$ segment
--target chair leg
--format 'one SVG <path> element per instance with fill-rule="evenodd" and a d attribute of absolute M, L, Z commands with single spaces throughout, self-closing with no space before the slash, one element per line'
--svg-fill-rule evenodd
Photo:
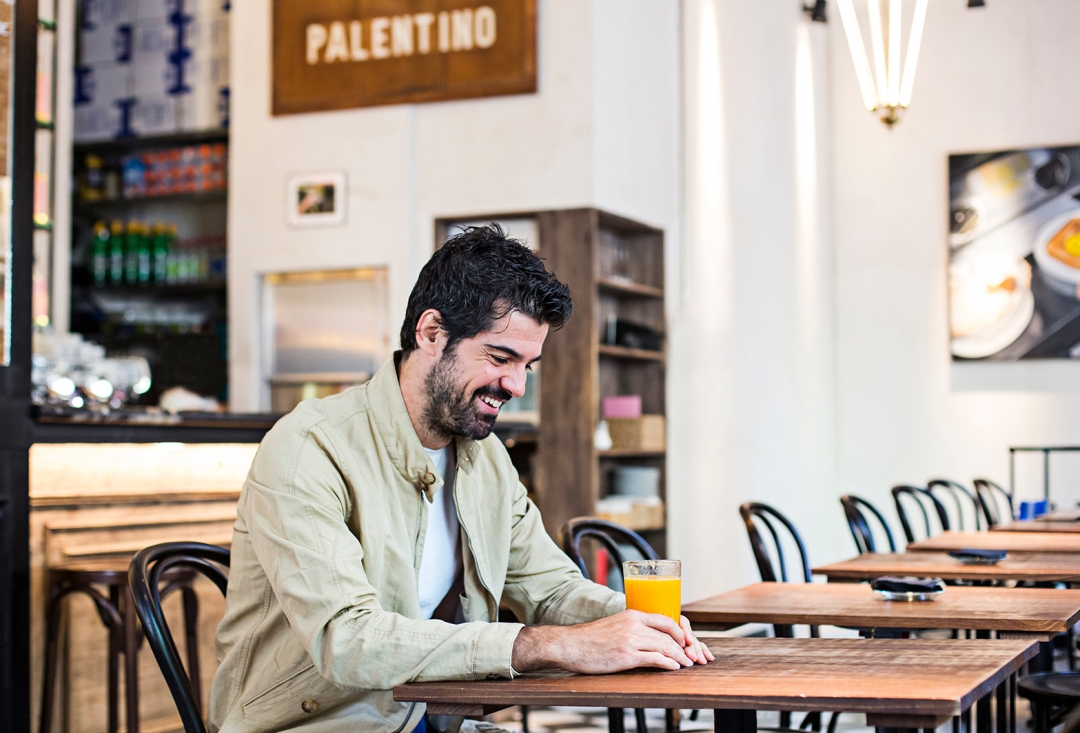
<path fill-rule="evenodd" d="M 188 584 L 180 587 L 183 604 L 186 648 L 188 660 L 188 675 L 196 707 L 201 711 L 201 705 L 202 701 L 199 659 L 199 641 L 198 636 L 199 606 L 197 593 L 192 585 Z"/>
<path fill-rule="evenodd" d="M 1032 700 L 1031 705 L 1034 733 L 1051 733 L 1049 709 L 1049 705 Z"/>
<path fill-rule="evenodd" d="M 108 733 L 118 733 L 119 729 L 119 660 L 123 647 L 123 630 L 110 627 L 108 641 L 109 646 L 108 655 Z M 109 598 L 114 607 L 119 608 L 122 589 L 118 586 L 111 586 L 109 590 Z"/>
<path fill-rule="evenodd" d="M 648 730 L 646 722 L 645 711 L 644 709 L 634 709 L 637 731 L 637 733 L 648 733 Z"/>
<path fill-rule="evenodd" d="M 624 708 L 608 708 L 608 713 L 609 733 L 625 733 L 624 718 Z"/>
<path fill-rule="evenodd" d="M 123 616 L 125 668 L 125 689 L 126 733 L 138 733 L 139 721 L 138 676 L 138 650 L 141 645 L 142 633 L 139 626 L 133 598 L 130 589 L 124 589 L 124 609 Z"/>
<path fill-rule="evenodd" d="M 54 703 L 55 686 L 56 680 L 60 617 L 63 597 L 59 585 L 55 583 L 50 583 L 47 617 L 45 663 L 39 729 L 39 733 L 50 733 Z"/>
<path fill-rule="evenodd" d="M 673 733 L 679 730 L 680 726 L 681 711 L 678 709 L 669 709 L 665 711 L 665 733 Z"/>
<path fill-rule="evenodd" d="M 528 718 L 529 706 L 525 705 L 520 706 L 522 729 L 522 733 L 529 733 Z"/>

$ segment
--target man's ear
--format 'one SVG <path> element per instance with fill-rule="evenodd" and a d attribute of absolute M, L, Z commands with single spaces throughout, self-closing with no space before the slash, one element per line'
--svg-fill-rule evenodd
<path fill-rule="evenodd" d="M 422 313 L 418 321 L 415 334 L 418 349 L 433 358 L 439 358 L 446 343 L 446 335 L 441 323 L 441 314 L 435 309 L 428 309 Z"/>

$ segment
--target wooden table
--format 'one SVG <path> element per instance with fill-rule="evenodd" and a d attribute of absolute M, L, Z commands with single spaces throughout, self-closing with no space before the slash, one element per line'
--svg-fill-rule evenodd
<path fill-rule="evenodd" d="M 998 549 L 1010 552 L 1071 553 L 1080 554 L 1080 534 L 1041 532 L 974 532 L 948 531 L 927 539 L 907 545 L 907 552 L 960 550 L 966 548 L 985 549 Z"/>
<path fill-rule="evenodd" d="M 1064 511 L 1053 512 L 1031 521 L 1016 521 L 995 527 L 990 531 L 1019 532 L 1043 532 L 1080 533 L 1080 510 L 1062 510 Z"/>
<path fill-rule="evenodd" d="M 732 628 L 746 623 L 830 625 L 874 629 L 974 629 L 1032 635 L 1045 642 L 1055 635 L 1066 631 L 1080 620 L 1080 590 L 1064 590 L 1045 588 L 999 588 L 951 586 L 933 602 L 884 601 L 865 584 L 838 583 L 822 584 L 788 583 L 760 583 L 684 605 L 681 610 L 697 630 Z"/>
<path fill-rule="evenodd" d="M 716 638 L 705 640 L 716 657 L 713 663 L 672 672 L 645 670 L 606 675 L 525 676 L 507 680 L 413 683 L 394 688 L 394 699 L 401 702 L 426 702 L 429 713 L 483 716 L 512 705 L 559 705 L 625 708 L 714 708 L 716 730 L 746 733 L 756 730 L 756 710 L 865 712 L 868 726 L 934 728 L 959 715 L 968 716 L 972 704 L 997 689 L 1003 703 L 1006 683 L 1015 684 L 1014 673 L 1035 653 L 1036 643 L 1023 640 L 779 639 L 749 638 Z M 999 705 L 998 730 L 1009 727 L 1004 705 Z"/>
<path fill-rule="evenodd" d="M 921 551 L 901 554 L 869 553 L 841 562 L 813 568 L 813 573 L 825 576 L 831 581 L 863 581 L 885 576 L 938 577 L 947 580 L 1018 580 L 1052 582 L 1080 582 L 1080 556 L 1063 553 L 1017 553 L 994 565 L 966 565 L 942 552 Z M 1003 533 L 999 536 L 1027 537 Z"/>

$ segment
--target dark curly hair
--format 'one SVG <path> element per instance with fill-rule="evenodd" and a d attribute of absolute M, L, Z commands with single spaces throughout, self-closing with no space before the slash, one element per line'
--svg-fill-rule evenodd
<path fill-rule="evenodd" d="M 417 348 L 415 332 L 420 317 L 427 309 L 436 309 L 441 315 L 440 323 L 447 335 L 447 351 L 452 350 L 458 342 L 490 329 L 496 321 L 515 310 L 554 330 L 561 328 L 572 314 L 572 304 L 569 288 L 546 269 L 541 258 L 518 240 L 510 238 L 499 225 L 492 223 L 484 226 L 468 227 L 445 242 L 424 266 L 410 295 L 400 335 L 402 353 L 405 357 Z"/>

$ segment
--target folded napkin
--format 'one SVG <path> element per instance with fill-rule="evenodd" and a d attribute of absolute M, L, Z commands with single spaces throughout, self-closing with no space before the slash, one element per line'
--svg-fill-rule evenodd
<path fill-rule="evenodd" d="M 945 591 L 945 584 L 941 579 L 933 578 L 899 577 L 882 577 L 871 581 L 871 588 L 876 591 L 884 591 L 898 593 L 929 593 Z"/>
<path fill-rule="evenodd" d="M 949 551 L 947 555 L 959 559 L 970 559 L 988 561 L 999 561 L 1007 558 L 1007 552 L 1003 550 L 964 548 L 964 549 Z"/>

